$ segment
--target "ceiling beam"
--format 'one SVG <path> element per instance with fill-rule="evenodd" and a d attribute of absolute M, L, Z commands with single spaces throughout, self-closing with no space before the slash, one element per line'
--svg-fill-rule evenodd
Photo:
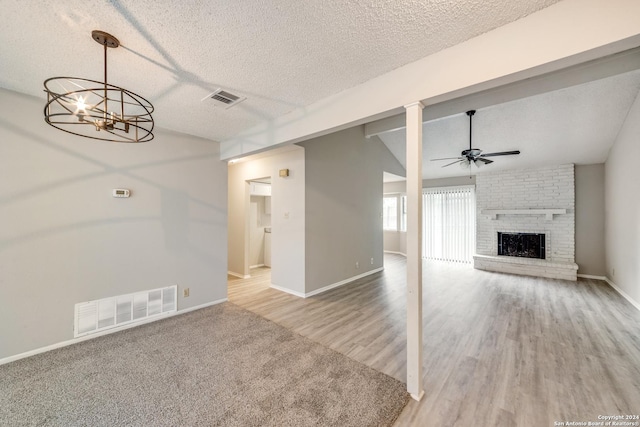
<path fill-rule="evenodd" d="M 423 123 L 463 113 L 469 110 L 487 107 L 554 91 L 640 69 L 640 47 L 629 50 L 550 73 L 453 99 L 426 107 L 423 112 Z M 389 132 L 400 130 L 405 128 L 406 121 L 404 113 L 365 124 L 364 131 L 367 138 Z"/>
<path fill-rule="evenodd" d="M 402 106 L 419 99 L 428 106 L 438 104 L 489 89 L 542 75 L 640 46 L 640 2 L 636 0 L 563 0 L 528 16 L 441 51 L 318 101 L 313 104 L 296 109 L 276 119 L 265 121 L 221 143 L 221 159 L 225 160 L 280 145 L 302 141 L 340 129 L 395 115 L 402 111 Z"/>

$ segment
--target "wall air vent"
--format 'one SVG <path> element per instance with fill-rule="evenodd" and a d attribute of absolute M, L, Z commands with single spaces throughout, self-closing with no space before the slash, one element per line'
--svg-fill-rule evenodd
<path fill-rule="evenodd" d="M 177 293 L 177 286 L 173 286 L 97 300 L 75 304 L 74 338 L 98 332 L 103 330 L 143 321 L 147 319 L 176 311 Z"/>
<path fill-rule="evenodd" d="M 245 100 L 247 97 L 241 97 L 237 95 L 230 93 L 220 88 L 208 95 L 202 100 L 209 99 L 214 100 L 214 105 L 221 106 L 227 109 Z"/>

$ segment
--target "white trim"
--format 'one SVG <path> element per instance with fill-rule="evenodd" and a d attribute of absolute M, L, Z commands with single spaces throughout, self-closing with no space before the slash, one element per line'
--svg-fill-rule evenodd
<path fill-rule="evenodd" d="M 228 301 L 228 298 L 225 298 L 217 300 L 207 303 L 206 303 L 196 306 L 183 309 L 173 314 L 173 315 L 182 314 L 183 314 L 201 309 L 220 304 Z"/>
<path fill-rule="evenodd" d="M 401 255 L 405 257 L 406 257 L 406 254 L 401 252 L 393 251 L 384 250 L 383 252 L 385 253 Z"/>
<path fill-rule="evenodd" d="M 605 276 L 601 276 L 582 274 L 577 274 L 577 277 L 582 278 L 598 280 L 607 281 L 607 279 Z"/>
<path fill-rule="evenodd" d="M 270 287 L 279 291 L 285 292 L 298 297 L 305 298 L 305 294 L 300 292 L 294 291 L 290 289 L 271 284 Z"/>
<path fill-rule="evenodd" d="M 281 287 L 273 284 L 270 285 L 271 288 L 302 298 L 306 298 L 317 295 L 346 284 L 366 276 L 382 271 L 385 268 L 381 267 L 361 274 L 321 288 L 307 293 L 303 293 L 286 288 Z"/>
<path fill-rule="evenodd" d="M 640 304 L 632 299 L 626 292 L 621 289 L 612 281 L 608 277 L 604 276 L 600 276 L 581 274 L 576 275 L 581 278 L 600 280 L 605 281 L 609 285 L 636 308 L 636 309 L 640 310 Z"/>
<path fill-rule="evenodd" d="M 129 324 L 87 335 L 60 342 L 47 346 L 39 348 L 15 355 L 0 359 L 0 365 L 6 364 L 18 360 L 57 349 L 106 335 L 132 328 L 145 324 L 151 323 L 156 321 L 183 314 L 193 311 L 222 303 L 227 302 L 228 298 L 218 300 L 185 309 L 162 314 L 133 324 Z"/>
<path fill-rule="evenodd" d="M 250 275 L 245 275 L 237 273 L 230 271 L 228 271 L 227 274 L 241 279 L 247 279 L 251 277 Z"/>
<path fill-rule="evenodd" d="M 603 279 L 615 290 L 623 297 L 629 302 L 637 309 L 640 311 L 640 303 L 639 303 L 634 300 L 624 291 L 620 288 L 612 281 L 607 277 Z"/>
<path fill-rule="evenodd" d="M 250 266 L 250 270 L 251 268 L 255 268 L 264 267 L 265 266 L 264 262 L 263 264 L 259 264 Z"/>
<path fill-rule="evenodd" d="M 406 109 L 414 106 L 418 106 L 420 109 L 424 109 L 425 107 L 425 105 L 420 101 L 417 101 L 404 105 L 405 110 Z"/>
<path fill-rule="evenodd" d="M 493 220 L 497 220 L 497 215 L 544 215 L 546 218 L 546 220 L 553 220 L 553 215 L 567 214 L 567 209 L 482 209 L 481 212 L 482 215 L 487 215 Z"/>
<path fill-rule="evenodd" d="M 381 267 L 376 269 L 375 269 L 347 279 L 341 281 L 321 288 L 310 292 L 305 294 L 304 298 L 313 296 L 330 290 L 346 284 L 358 279 L 365 277 L 369 275 L 374 274 L 383 270 L 385 268 Z"/>
<path fill-rule="evenodd" d="M 423 389 L 418 396 L 412 393 L 410 393 L 411 398 L 419 402 L 423 397 L 425 393 Z"/>

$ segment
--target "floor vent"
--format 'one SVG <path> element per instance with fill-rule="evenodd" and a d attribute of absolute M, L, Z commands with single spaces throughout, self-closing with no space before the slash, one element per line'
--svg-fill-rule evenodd
<path fill-rule="evenodd" d="M 75 306 L 74 338 L 99 332 L 108 329 L 138 322 L 164 314 L 175 312 L 177 308 L 177 286 L 173 286 L 86 302 L 78 303 Z"/>
<path fill-rule="evenodd" d="M 247 97 L 241 97 L 228 92 L 222 89 L 218 89 L 212 93 L 208 95 L 202 100 L 209 99 L 213 100 L 215 105 L 221 106 L 227 109 L 245 100 Z"/>

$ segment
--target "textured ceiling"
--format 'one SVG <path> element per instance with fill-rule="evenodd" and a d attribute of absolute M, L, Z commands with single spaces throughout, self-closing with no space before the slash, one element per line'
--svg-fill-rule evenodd
<path fill-rule="evenodd" d="M 520 155 L 493 158 L 494 163 L 483 168 L 483 171 L 538 167 L 543 165 L 572 163 L 581 164 L 592 164 L 604 162 L 633 102 L 640 92 L 640 69 L 604 79 L 514 101 L 479 109 L 473 118 L 473 147 L 489 152 L 520 150 Z M 429 161 L 435 158 L 459 156 L 461 151 L 469 147 L 469 118 L 462 112 L 456 115 L 428 122 L 423 125 L 423 178 L 439 178 L 466 174 L 456 165 L 442 168 L 446 161 Z M 406 157 L 404 129 L 378 135 L 404 166 Z"/>
<path fill-rule="evenodd" d="M 267 119 L 272 119 L 426 56 L 518 19 L 557 2 L 559 0 L 386 0 L 239 1 L 235 0 L 178 2 L 165 0 L 108 1 L 100 0 L 57 0 L 53 1 L 21 0 L 2 0 L 3 25 L 0 29 L 0 87 L 44 98 L 42 82 L 50 76 L 71 76 L 102 80 L 102 48 L 91 39 L 91 30 L 98 29 L 113 33 L 124 47 L 109 50 L 109 82 L 141 94 L 155 105 L 156 126 L 220 141 L 224 140 Z M 200 100 L 219 87 L 248 98 L 229 111 Z"/>

